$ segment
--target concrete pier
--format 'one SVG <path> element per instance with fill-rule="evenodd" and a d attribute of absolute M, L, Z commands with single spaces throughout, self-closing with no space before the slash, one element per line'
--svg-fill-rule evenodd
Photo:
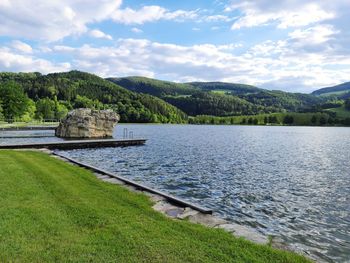
<path fill-rule="evenodd" d="M 27 126 L 19 127 L 21 126 L 13 127 L 0 127 L 0 131 L 23 131 L 40 130 L 55 130 L 57 128 L 57 124 L 56 126 Z"/>
<path fill-rule="evenodd" d="M 46 148 L 52 150 L 57 149 L 61 150 L 78 149 L 88 148 L 109 147 L 121 147 L 141 145 L 145 144 L 146 139 L 128 139 L 124 140 L 108 139 L 97 139 L 93 140 L 76 140 L 62 141 L 54 142 L 36 143 L 14 144 L 8 144 L 0 145 L 0 149 L 29 149 L 27 148 L 37 149 Z"/>

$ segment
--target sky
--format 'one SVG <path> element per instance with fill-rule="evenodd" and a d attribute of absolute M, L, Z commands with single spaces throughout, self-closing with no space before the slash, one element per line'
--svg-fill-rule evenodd
<path fill-rule="evenodd" d="M 320 0 L 316 1 L 286 0 L 273 1 L 269 0 L 137 0 L 0 0 L 0 71 L 13 72 L 36 72 L 46 73 L 76 70 L 86 71 L 104 77 L 141 76 L 179 82 L 202 81 L 220 81 L 255 85 L 262 88 L 309 93 L 316 89 L 350 81 L 350 0 Z"/>

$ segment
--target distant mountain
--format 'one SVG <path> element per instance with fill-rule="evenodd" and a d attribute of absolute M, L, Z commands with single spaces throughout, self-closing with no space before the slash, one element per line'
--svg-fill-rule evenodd
<path fill-rule="evenodd" d="M 311 93 L 312 95 L 319 96 L 328 96 L 332 95 L 344 97 L 343 96 L 347 93 L 348 96 L 346 97 L 350 97 L 350 82 L 346 82 L 346 83 L 341 84 L 331 87 L 322 88 L 315 91 Z"/>
<path fill-rule="evenodd" d="M 164 81 L 142 77 L 127 77 L 123 78 L 108 78 L 108 80 L 131 91 L 156 96 L 178 108 L 190 116 L 203 115 L 228 116 L 246 114 L 256 114 L 261 112 L 265 112 L 265 107 L 253 104 L 236 96 L 230 96 L 223 94 L 219 94 L 205 90 L 205 91 L 188 83 L 177 83 L 168 81 Z"/>
<path fill-rule="evenodd" d="M 272 91 L 258 88 L 254 86 L 234 83 L 214 82 L 202 82 L 178 83 L 141 77 L 126 77 L 124 78 L 108 78 L 108 80 L 131 91 L 156 96 L 175 106 L 186 113 L 191 116 L 202 115 L 226 116 L 239 115 L 250 115 L 262 113 L 266 113 L 290 111 L 299 111 L 311 108 L 316 105 L 322 103 L 324 99 L 309 94 L 291 93 L 280 91 Z"/>

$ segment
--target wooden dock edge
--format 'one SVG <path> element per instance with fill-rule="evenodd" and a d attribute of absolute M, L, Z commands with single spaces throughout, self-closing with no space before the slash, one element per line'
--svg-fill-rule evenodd
<path fill-rule="evenodd" d="M 55 152 L 52 153 L 52 154 L 68 161 L 79 166 L 90 170 L 94 172 L 100 173 L 119 180 L 138 189 L 158 195 L 163 197 L 171 203 L 173 203 L 183 207 L 189 207 L 200 212 L 204 214 L 211 214 L 214 212 L 210 209 L 208 209 L 192 203 L 186 201 L 173 196 L 158 190 L 153 189 L 149 187 L 126 178 L 115 174 L 110 172 L 96 167 L 76 160 L 66 156 L 60 154 Z"/>

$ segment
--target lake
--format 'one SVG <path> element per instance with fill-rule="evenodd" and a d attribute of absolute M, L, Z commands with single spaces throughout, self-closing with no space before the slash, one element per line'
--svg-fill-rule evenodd
<path fill-rule="evenodd" d="M 337 127 L 283 127 L 261 126 L 211 126 L 173 125 L 118 125 L 114 137 L 122 138 L 125 127 L 135 135 L 148 138 L 146 145 L 137 147 L 72 150 L 60 152 L 69 156 L 114 172 L 126 177 L 190 201 L 212 209 L 223 217 L 237 223 L 250 226 L 265 234 L 280 237 L 297 251 L 302 251 L 317 256 L 327 262 L 349 262 L 350 254 L 350 129 Z"/>

